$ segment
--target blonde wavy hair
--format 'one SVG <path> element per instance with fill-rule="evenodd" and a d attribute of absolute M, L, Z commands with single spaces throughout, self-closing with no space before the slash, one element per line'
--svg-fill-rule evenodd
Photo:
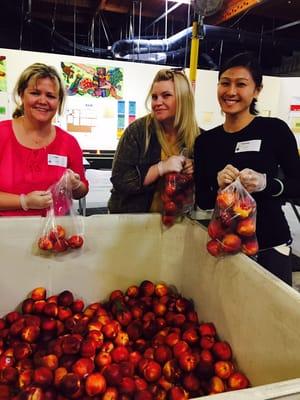
<path fill-rule="evenodd" d="M 20 101 L 23 94 L 25 90 L 28 86 L 29 81 L 32 80 L 35 84 L 38 79 L 49 78 L 55 82 L 58 88 L 59 103 L 58 112 L 60 114 L 62 113 L 64 101 L 65 101 L 65 90 L 63 82 L 59 74 L 55 68 L 42 63 L 34 63 L 26 68 L 21 74 L 15 86 L 13 93 L 13 98 L 17 106 L 14 111 L 12 117 L 17 118 L 24 115 L 24 110 L 22 102 Z"/>
<path fill-rule="evenodd" d="M 155 124 L 157 134 L 160 145 L 167 156 L 172 155 L 172 151 L 167 141 L 162 124 L 156 120 L 151 110 L 151 100 L 154 84 L 158 82 L 172 80 L 174 84 L 176 103 L 176 114 L 174 122 L 174 127 L 177 131 L 177 140 L 176 144 L 179 149 L 187 148 L 188 152 L 188 156 L 192 158 L 195 139 L 199 135 L 200 131 L 196 120 L 194 94 L 189 80 L 182 69 L 162 69 L 157 72 L 154 78 L 147 96 L 146 99 L 146 107 L 151 113 L 147 116 L 146 139 L 146 151 L 150 142 L 149 131 L 149 127 L 152 122 Z"/>

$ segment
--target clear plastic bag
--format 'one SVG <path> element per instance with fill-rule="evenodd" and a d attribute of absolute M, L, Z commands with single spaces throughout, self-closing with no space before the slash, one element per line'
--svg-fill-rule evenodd
<path fill-rule="evenodd" d="M 194 184 L 193 175 L 189 175 L 181 173 L 169 173 L 164 175 L 164 179 L 161 192 L 162 208 L 162 222 L 164 226 L 168 227 L 172 226 L 175 222 L 179 220 L 183 217 L 187 215 L 192 211 L 194 204 Z"/>
<path fill-rule="evenodd" d="M 254 199 L 242 185 L 239 179 L 237 179 L 224 189 L 219 191 L 216 199 L 215 208 L 210 222 L 208 226 L 208 234 L 210 239 L 207 243 L 207 251 L 214 256 L 218 256 L 238 253 L 242 252 L 250 256 L 254 256 L 258 251 L 258 244 L 256 236 L 256 203 Z"/>
<path fill-rule="evenodd" d="M 48 191 L 51 191 L 53 202 L 47 213 L 46 217 L 42 221 L 42 226 L 36 242 L 39 254 L 45 254 L 49 253 L 58 254 L 74 249 L 79 249 L 83 246 L 84 240 L 84 233 L 82 217 L 75 214 L 72 205 L 72 189 L 70 177 L 70 171 L 66 170 L 58 182 L 49 187 Z"/>

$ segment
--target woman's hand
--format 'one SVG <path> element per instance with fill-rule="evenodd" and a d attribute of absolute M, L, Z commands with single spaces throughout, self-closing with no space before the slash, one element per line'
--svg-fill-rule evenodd
<path fill-rule="evenodd" d="M 188 174 L 189 175 L 194 173 L 194 161 L 191 159 L 186 158 L 183 165 L 182 173 Z"/>
<path fill-rule="evenodd" d="M 186 159 L 183 155 L 174 155 L 170 157 L 167 160 L 161 161 L 157 164 L 159 175 L 162 176 L 170 172 L 181 172 L 184 166 L 184 163 Z"/>
<path fill-rule="evenodd" d="M 218 184 L 221 189 L 225 188 L 227 186 L 233 182 L 239 175 L 239 170 L 230 164 L 227 164 L 224 169 L 218 172 L 217 177 Z"/>
<path fill-rule="evenodd" d="M 73 170 L 69 169 L 68 168 L 70 180 L 72 191 L 78 190 L 81 185 L 81 181 L 80 176 L 79 174 L 74 172 Z"/>
<path fill-rule="evenodd" d="M 248 168 L 244 169 L 240 172 L 240 180 L 242 184 L 249 193 L 258 192 L 264 190 L 266 186 L 266 174 L 260 173 Z"/>
<path fill-rule="evenodd" d="M 52 197 L 50 192 L 46 191 L 34 191 L 22 196 L 21 194 L 22 198 L 21 205 L 24 210 L 33 209 L 42 209 L 50 207 L 52 203 Z"/>

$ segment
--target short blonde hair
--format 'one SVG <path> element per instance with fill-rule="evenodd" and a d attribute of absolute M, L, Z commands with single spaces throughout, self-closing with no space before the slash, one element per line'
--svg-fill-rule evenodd
<path fill-rule="evenodd" d="M 194 142 L 199 133 L 199 129 L 196 118 L 194 95 L 190 82 L 188 78 L 182 69 L 161 69 L 156 74 L 152 83 L 146 99 L 146 107 L 150 110 L 149 104 L 151 100 L 154 84 L 158 82 L 172 80 L 174 83 L 176 102 L 176 114 L 174 123 L 174 127 L 177 131 L 177 144 L 179 148 L 187 147 L 189 156 L 193 155 Z M 169 155 L 168 144 L 165 137 L 162 125 L 155 119 L 153 114 L 151 112 L 148 117 L 148 123 L 150 124 L 151 120 L 154 120 L 157 130 L 158 139 L 164 151 Z"/>
<path fill-rule="evenodd" d="M 17 106 L 13 113 L 13 118 L 17 118 L 24 115 L 24 110 L 23 105 L 20 101 L 21 96 L 23 95 L 25 90 L 28 86 L 29 81 L 33 80 L 35 83 L 38 79 L 49 78 L 57 84 L 58 88 L 59 102 L 58 113 L 61 114 L 63 109 L 63 105 L 65 100 L 65 90 L 63 82 L 59 74 L 55 68 L 42 63 L 34 63 L 26 68 L 21 74 L 15 86 L 13 93 L 13 97 L 15 102 Z"/>

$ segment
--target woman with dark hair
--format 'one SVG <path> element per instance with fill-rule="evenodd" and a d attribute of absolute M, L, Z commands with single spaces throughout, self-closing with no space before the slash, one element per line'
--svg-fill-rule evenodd
<path fill-rule="evenodd" d="M 70 169 L 70 177 L 73 198 L 78 199 L 84 196 L 88 190 L 88 183 L 85 179 L 82 158 L 82 152 L 75 138 L 66 132 L 51 123 L 57 111 L 61 114 L 65 96 L 64 87 L 61 79 L 55 68 L 41 63 L 36 63 L 29 66 L 21 73 L 14 90 L 14 99 L 17 105 L 12 120 L 2 121 L 0 125 L 0 216 L 22 216 L 45 215 L 52 201 L 52 197 L 48 191 L 49 186 L 57 182 L 61 177 L 66 169 Z"/>
<path fill-rule="evenodd" d="M 213 209 L 218 189 L 223 189 L 238 177 L 245 188 L 255 199 L 257 203 L 257 234 L 260 250 L 257 257 L 257 262 L 289 284 L 292 285 L 291 245 L 291 236 L 288 224 L 281 207 L 284 197 L 300 197 L 300 161 L 295 137 L 285 122 L 275 118 L 257 116 L 256 104 L 258 96 L 262 88 L 262 73 L 258 63 L 251 53 L 240 53 L 229 60 L 220 68 L 217 94 L 219 103 L 225 116 L 224 124 L 205 132 L 196 139 L 194 152 L 195 164 L 196 202 L 201 209 Z M 284 178 L 278 178 L 279 166 L 284 174 Z"/>
<path fill-rule="evenodd" d="M 112 193 L 108 204 L 109 212 L 114 213 L 127 213 L 160 212 L 162 208 L 159 193 L 159 186 L 161 182 L 161 177 L 169 172 L 181 172 L 192 175 L 194 171 L 194 167 L 192 159 L 195 139 L 200 132 L 196 121 L 193 92 L 188 78 L 182 70 L 163 69 L 158 71 L 153 81 L 146 99 L 146 103 L 151 103 L 151 110 L 149 114 L 136 120 L 126 128 L 119 142 L 113 164 L 111 181 L 113 185 Z"/>

